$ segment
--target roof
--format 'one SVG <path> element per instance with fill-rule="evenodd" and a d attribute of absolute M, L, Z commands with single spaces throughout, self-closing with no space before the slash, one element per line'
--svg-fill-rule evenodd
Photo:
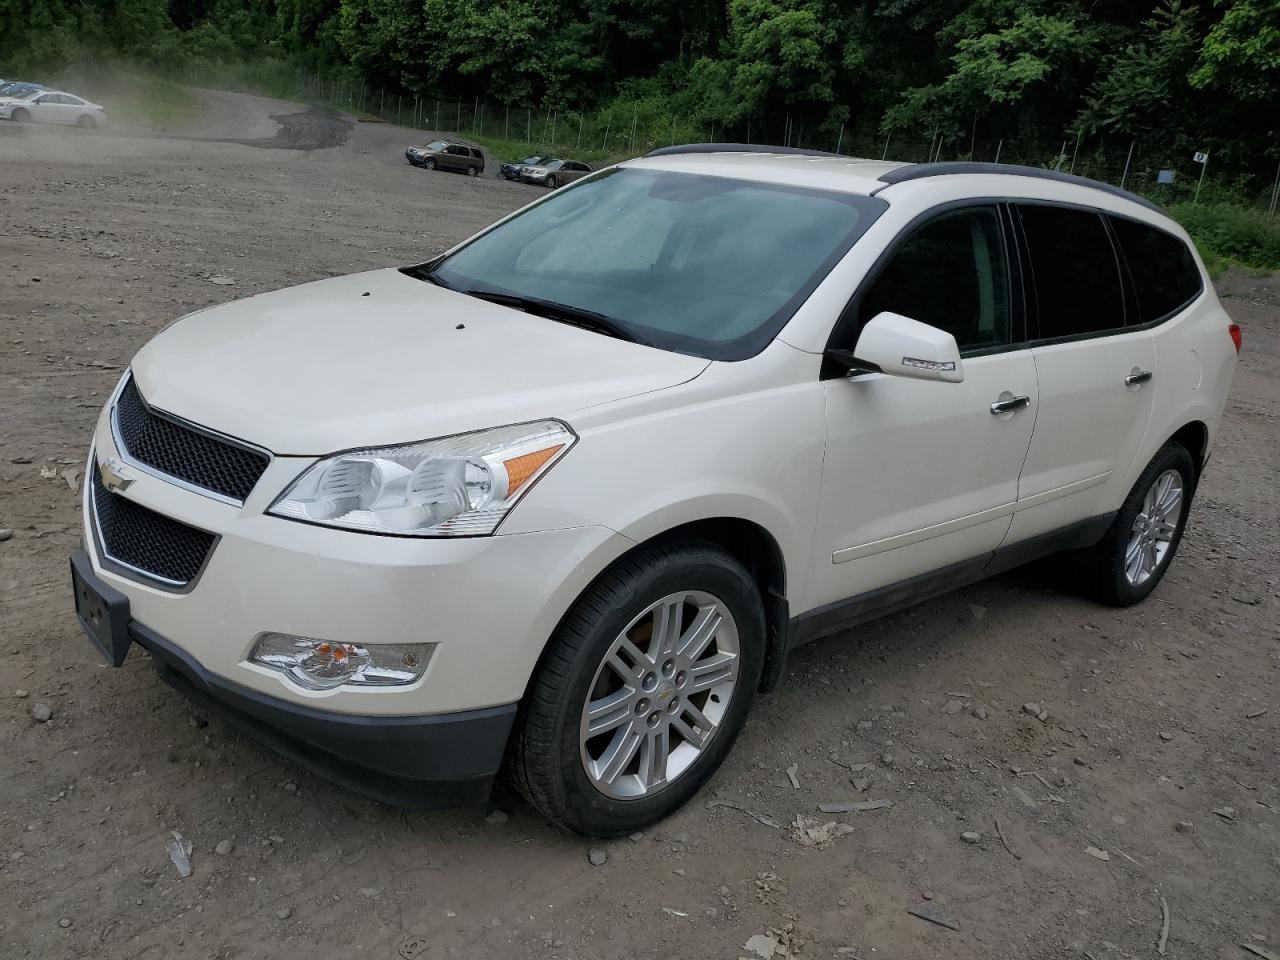
<path fill-rule="evenodd" d="M 976 175 L 1017 177 L 1085 187 L 1134 203 L 1161 214 L 1163 210 L 1148 199 L 1110 184 L 1058 171 L 1017 165 L 973 162 L 904 163 L 895 161 L 880 161 L 796 148 L 726 143 L 678 145 L 655 150 L 628 165 L 793 184 L 871 195 L 899 183 L 943 177 L 951 178 Z"/>
<path fill-rule="evenodd" d="M 667 170 L 802 186 L 868 195 L 885 186 L 877 177 L 904 165 L 897 162 L 887 162 L 792 148 L 739 144 L 693 144 L 658 149 L 638 159 L 624 162 L 624 166 Z"/>

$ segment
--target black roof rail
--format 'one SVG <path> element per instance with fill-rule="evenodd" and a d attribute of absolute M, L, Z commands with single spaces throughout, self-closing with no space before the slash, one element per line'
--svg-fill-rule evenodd
<path fill-rule="evenodd" d="M 675 145 L 654 149 L 643 156 L 652 157 L 682 154 L 694 154 L 728 152 L 735 153 L 788 154 L 821 157 L 834 157 L 839 155 L 824 151 L 791 147 L 736 143 L 696 143 Z"/>
<path fill-rule="evenodd" d="M 1154 211 L 1164 214 L 1164 210 L 1152 201 L 1111 184 L 1059 171 L 1020 165 L 985 162 L 949 161 L 905 165 L 883 173 L 877 179 L 887 184 L 891 184 L 937 176 L 983 174 L 994 174 L 1026 177 L 1072 184 L 1092 188 L 1139 204 Z"/>

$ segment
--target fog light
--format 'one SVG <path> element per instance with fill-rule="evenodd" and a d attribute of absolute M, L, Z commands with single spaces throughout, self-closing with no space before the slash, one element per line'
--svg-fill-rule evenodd
<path fill-rule="evenodd" d="M 361 686 L 393 686 L 413 683 L 423 675 L 436 644 L 362 644 L 339 643 L 322 639 L 270 632 L 259 636 L 250 657 L 251 662 L 280 671 L 290 680 L 307 689 L 328 690 L 342 685 Z"/>

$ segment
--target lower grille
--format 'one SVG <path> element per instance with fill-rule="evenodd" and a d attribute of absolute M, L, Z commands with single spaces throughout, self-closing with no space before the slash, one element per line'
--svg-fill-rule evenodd
<path fill-rule="evenodd" d="M 106 489 L 96 466 L 91 469 L 92 506 L 101 548 L 106 558 L 146 576 L 176 587 L 186 586 L 199 574 L 216 542 L 216 536 L 157 513 Z"/>

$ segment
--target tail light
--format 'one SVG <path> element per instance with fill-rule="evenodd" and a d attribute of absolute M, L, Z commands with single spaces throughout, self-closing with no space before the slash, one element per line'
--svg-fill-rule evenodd
<path fill-rule="evenodd" d="M 1239 353 L 1242 346 L 1242 332 L 1240 326 L 1233 322 L 1228 325 L 1228 331 L 1234 344 L 1236 352 Z"/>

